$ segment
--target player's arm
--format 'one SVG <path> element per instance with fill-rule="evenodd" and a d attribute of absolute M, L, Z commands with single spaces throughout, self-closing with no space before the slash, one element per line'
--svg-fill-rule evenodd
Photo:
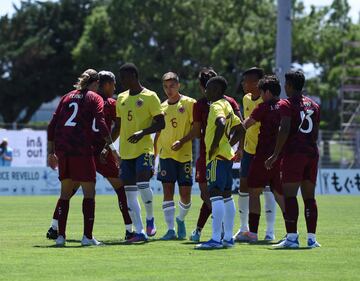
<path fill-rule="evenodd" d="M 242 135 L 242 131 L 243 129 L 241 125 L 237 125 L 232 128 L 233 133 L 231 138 L 230 141 L 230 145 L 233 146 L 237 144 L 239 142 Z"/>
<path fill-rule="evenodd" d="M 165 121 L 163 113 L 155 116 L 154 115 L 151 126 L 142 130 L 136 132 L 131 136 L 127 140 L 131 143 L 136 143 L 144 137 L 144 136 L 158 132 L 165 128 Z"/>
<path fill-rule="evenodd" d="M 112 140 L 116 140 L 119 136 L 121 128 L 121 118 L 116 117 L 114 121 L 114 125 L 112 130 L 111 135 Z"/>
<path fill-rule="evenodd" d="M 214 136 L 209 152 L 209 159 L 211 159 L 214 154 L 216 150 L 219 146 L 220 141 L 225 131 L 226 121 L 227 120 L 223 117 L 218 117 L 215 122 L 216 127 Z"/>
<path fill-rule="evenodd" d="M 267 169 L 271 169 L 274 163 L 277 159 L 282 149 L 288 138 L 290 130 L 291 124 L 291 117 L 287 116 L 283 116 L 281 119 L 280 123 L 279 132 L 277 138 L 276 145 L 273 153 L 265 162 L 265 166 Z"/>
<path fill-rule="evenodd" d="M 154 143 L 154 158 L 156 158 L 159 152 L 158 149 L 158 140 L 160 136 L 160 133 L 162 132 L 158 132 L 155 134 Z"/>

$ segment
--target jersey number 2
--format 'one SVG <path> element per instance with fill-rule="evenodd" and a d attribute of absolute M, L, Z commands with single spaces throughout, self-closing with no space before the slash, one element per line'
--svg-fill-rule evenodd
<path fill-rule="evenodd" d="M 77 123 L 72 121 L 75 119 L 75 118 L 78 112 L 78 104 L 74 102 L 73 102 L 69 104 L 69 108 L 72 107 L 74 107 L 74 110 L 69 119 L 66 121 L 65 126 L 75 127 Z"/>
<path fill-rule="evenodd" d="M 301 122 L 298 129 L 299 129 L 299 131 L 305 134 L 307 134 L 311 132 L 313 128 L 313 122 L 311 118 L 311 117 L 314 112 L 313 110 L 306 110 L 306 112 L 302 111 L 300 113 Z M 308 127 L 305 129 L 302 128 L 302 126 L 305 120 L 307 120 L 308 124 Z"/>

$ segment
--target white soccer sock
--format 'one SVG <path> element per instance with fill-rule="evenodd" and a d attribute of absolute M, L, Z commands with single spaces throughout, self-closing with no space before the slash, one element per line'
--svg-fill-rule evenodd
<path fill-rule="evenodd" d="M 58 230 L 58 220 L 54 219 L 52 219 L 51 225 L 52 229 L 57 230 Z"/>
<path fill-rule="evenodd" d="M 274 230 L 276 215 L 276 203 L 274 195 L 271 191 L 265 191 L 263 192 L 265 201 L 266 222 L 266 234 L 274 234 Z"/>
<path fill-rule="evenodd" d="M 225 234 L 224 236 L 224 240 L 230 241 L 232 239 L 233 235 L 234 220 L 235 218 L 236 210 L 234 201 L 232 197 L 224 199 L 224 207 L 225 211 L 224 220 L 224 230 Z"/>
<path fill-rule="evenodd" d="M 149 182 L 139 182 L 138 181 L 137 186 L 140 192 L 142 200 L 144 204 L 146 211 L 146 219 L 149 220 L 153 218 L 153 194 L 152 190 L 149 185 Z"/>
<path fill-rule="evenodd" d="M 144 232 L 143 230 L 143 226 L 141 216 L 141 208 L 140 204 L 138 200 L 138 189 L 136 185 L 129 185 L 124 187 L 126 192 L 128 208 L 129 208 L 129 213 L 132 220 L 133 224 L 135 227 L 135 232 L 139 234 Z"/>
<path fill-rule="evenodd" d="M 162 205 L 162 207 L 164 214 L 165 220 L 168 227 L 168 230 L 175 230 L 174 222 L 175 214 L 175 205 L 174 201 L 164 201 Z"/>
<path fill-rule="evenodd" d="M 125 226 L 126 230 L 130 232 L 132 232 L 133 231 L 132 224 L 128 224 L 126 225 Z"/>
<path fill-rule="evenodd" d="M 184 221 L 185 218 L 189 211 L 191 206 L 191 201 L 189 204 L 185 204 L 180 201 L 179 200 L 178 206 L 179 204 L 179 214 L 178 218 L 182 221 Z"/>
<path fill-rule="evenodd" d="M 223 197 L 221 196 L 210 197 L 212 208 L 212 218 L 213 216 L 212 223 L 212 239 L 218 242 L 222 241 L 221 240 L 222 224 L 224 217 L 225 210 Z"/>
<path fill-rule="evenodd" d="M 248 232 L 249 230 L 248 220 L 249 212 L 249 193 L 247 193 L 239 192 L 238 204 L 240 216 L 240 231 L 243 232 Z"/>

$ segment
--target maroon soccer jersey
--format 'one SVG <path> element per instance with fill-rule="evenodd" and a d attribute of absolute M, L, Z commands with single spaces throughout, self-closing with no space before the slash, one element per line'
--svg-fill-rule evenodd
<path fill-rule="evenodd" d="M 256 150 L 256 155 L 261 155 L 267 158 L 271 155 L 274 150 L 276 143 L 277 136 L 279 128 L 280 120 L 281 119 L 280 114 L 279 105 L 280 101 L 273 100 L 268 102 L 264 102 L 258 105 L 253 111 L 249 117 L 261 123 L 260 128 L 258 139 L 258 144 Z"/>
<path fill-rule="evenodd" d="M 193 121 L 196 122 L 200 122 L 201 124 L 201 128 L 200 147 L 200 157 L 206 157 L 206 150 L 205 143 L 204 141 L 206 128 L 210 105 L 206 97 L 203 97 L 196 102 L 193 109 Z M 226 96 L 224 96 L 225 98 L 230 104 L 237 115 L 240 113 L 239 105 L 237 103 L 233 98 Z"/>
<path fill-rule="evenodd" d="M 102 97 L 91 91 L 83 91 L 75 90 L 63 96 L 58 106 L 48 127 L 48 141 L 54 141 L 56 153 L 66 156 L 92 156 L 94 151 L 93 152 L 94 133 L 92 129 L 94 120 L 95 118 L 99 132 L 102 138 L 110 134 L 105 122 L 103 109 L 104 103 Z"/>
<path fill-rule="evenodd" d="M 116 118 L 116 100 L 109 98 L 102 97 L 104 102 L 104 110 L 103 108 L 105 121 L 107 127 L 109 131 L 111 131 L 112 125 Z M 101 152 L 105 145 L 105 141 L 104 139 L 98 131 L 97 124 L 94 129 L 96 133 L 95 135 L 94 146 L 95 155 L 97 155 Z"/>
<path fill-rule="evenodd" d="M 281 117 L 291 117 L 291 127 L 289 135 L 283 151 L 287 154 L 300 153 L 306 154 L 311 156 L 314 155 L 318 155 L 318 151 L 317 142 L 320 118 L 320 110 L 318 105 L 308 97 L 301 95 L 302 96 L 291 97 L 281 101 L 279 105 Z"/>

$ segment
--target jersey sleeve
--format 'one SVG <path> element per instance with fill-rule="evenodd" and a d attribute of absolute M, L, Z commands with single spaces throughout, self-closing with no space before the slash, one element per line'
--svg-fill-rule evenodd
<path fill-rule="evenodd" d="M 251 118 L 259 122 L 261 122 L 264 114 L 265 109 L 263 105 L 265 104 L 259 104 L 253 111 L 250 116 L 250 118 Z"/>
<path fill-rule="evenodd" d="M 48 141 L 54 141 L 55 135 L 55 130 L 58 120 L 59 114 L 61 110 L 63 105 L 63 101 L 66 96 L 66 95 L 62 97 L 59 103 L 57 108 L 53 114 L 52 118 L 48 126 L 47 131 L 47 135 Z"/>
<path fill-rule="evenodd" d="M 280 102 L 279 106 L 279 110 L 281 118 L 284 117 L 290 117 L 292 116 L 291 111 L 291 107 L 288 101 L 286 100 L 284 100 Z"/>
<path fill-rule="evenodd" d="M 236 115 L 236 112 L 240 112 L 240 108 L 238 104 L 235 99 L 231 98 L 228 98 L 228 102 L 229 102 L 232 108 Z"/>
<path fill-rule="evenodd" d="M 121 118 L 121 111 L 120 109 L 121 107 L 122 98 L 119 93 L 117 100 L 116 101 L 116 111 L 115 109 L 116 116 L 117 118 Z"/>
<path fill-rule="evenodd" d="M 194 107 L 196 103 L 196 101 L 192 99 L 189 102 L 189 118 L 191 125 L 194 121 Z"/>
<path fill-rule="evenodd" d="M 116 100 L 112 99 L 109 99 L 110 109 L 111 118 L 114 122 L 116 118 L 117 117 L 116 108 Z"/>
<path fill-rule="evenodd" d="M 215 118 L 213 119 L 215 120 L 219 118 L 226 118 L 226 116 L 225 112 L 223 108 L 220 104 L 215 103 L 211 105 L 210 108 L 209 117 L 210 115 Z"/>
<path fill-rule="evenodd" d="M 94 97 L 93 104 L 94 104 L 93 108 L 93 112 L 95 120 L 95 122 L 98 126 L 99 132 L 102 137 L 105 137 L 110 135 L 109 129 L 108 129 L 105 121 L 105 117 L 103 109 L 104 107 L 104 103 L 102 98 L 98 95 Z"/>
<path fill-rule="evenodd" d="M 160 100 L 156 94 L 155 92 L 154 94 L 150 96 L 150 100 L 149 107 L 150 113 L 152 117 L 162 114 L 162 108 Z"/>

